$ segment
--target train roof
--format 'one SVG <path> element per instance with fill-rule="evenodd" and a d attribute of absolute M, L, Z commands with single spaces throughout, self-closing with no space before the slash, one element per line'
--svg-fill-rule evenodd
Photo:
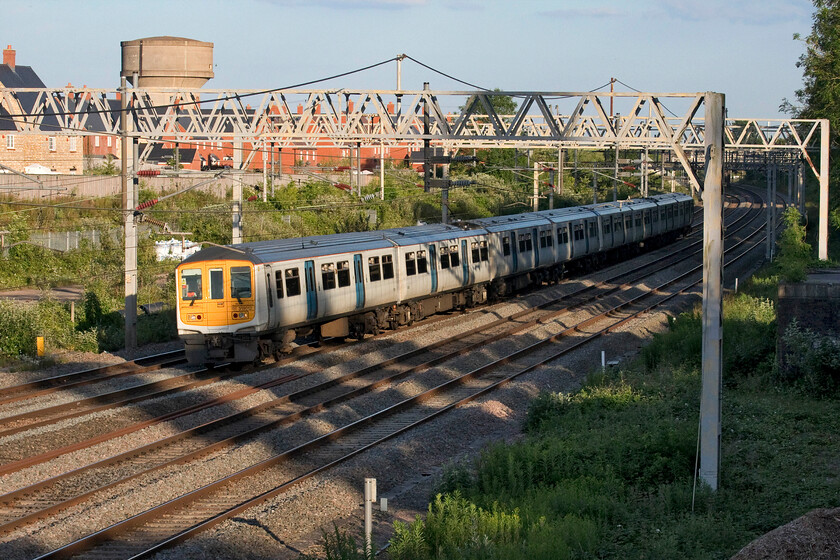
<path fill-rule="evenodd" d="M 257 264 L 317 257 L 366 250 L 386 249 L 391 247 L 417 244 L 470 236 L 476 233 L 452 225 L 436 224 L 363 232 L 356 232 L 252 242 L 223 246 L 214 246 L 203 249 L 184 260 L 183 263 L 199 262 L 209 260 L 246 260 Z"/>

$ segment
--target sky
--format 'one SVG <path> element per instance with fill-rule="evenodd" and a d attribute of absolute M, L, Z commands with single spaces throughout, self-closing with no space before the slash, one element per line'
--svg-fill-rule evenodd
<path fill-rule="evenodd" d="M 795 99 L 795 91 L 802 86 L 802 71 L 795 66 L 805 47 L 793 34 L 809 35 L 814 5 L 808 0 L 203 0 L 59 0 L 0 0 L 0 45 L 15 48 L 17 64 L 32 66 L 48 87 L 79 86 L 118 88 L 121 41 L 168 35 L 214 42 L 214 78 L 204 87 L 214 89 L 265 89 L 285 87 L 366 67 L 404 53 L 426 65 L 475 86 L 513 91 L 589 91 L 604 85 L 614 77 L 633 89 L 652 92 L 685 92 L 714 91 L 724 93 L 730 118 L 779 118 L 782 99 Z M 374 69 L 306 87 L 314 88 L 396 89 L 397 63 L 392 62 Z M 419 90 L 427 80 L 432 90 L 473 90 L 407 59 L 402 64 L 402 89 Z M 629 90 L 617 83 L 616 90 Z"/>

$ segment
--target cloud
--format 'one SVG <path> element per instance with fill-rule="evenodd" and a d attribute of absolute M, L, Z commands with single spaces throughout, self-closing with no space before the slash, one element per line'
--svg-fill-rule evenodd
<path fill-rule="evenodd" d="M 590 18 L 599 19 L 623 16 L 623 12 L 612 8 L 600 7 L 589 7 L 587 8 L 560 8 L 554 10 L 542 11 L 538 15 L 563 19 L 573 19 Z"/>
<path fill-rule="evenodd" d="M 276 5 L 283 6 L 321 7 L 325 8 L 345 10 L 398 10 L 415 7 L 421 7 L 427 5 L 427 0 L 262 0 L 265 2 Z"/>
<path fill-rule="evenodd" d="M 676 19 L 686 21 L 700 21 L 723 20 L 745 25 L 769 25 L 801 20 L 809 22 L 810 14 L 810 8 L 808 4 L 800 0 L 705 0 L 701 2 L 691 2 L 684 0 L 656 0 L 657 10 L 660 14 Z"/>

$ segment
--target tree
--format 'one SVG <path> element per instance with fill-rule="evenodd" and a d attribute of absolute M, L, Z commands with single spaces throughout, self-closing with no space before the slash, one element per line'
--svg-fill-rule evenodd
<path fill-rule="evenodd" d="M 511 96 L 503 95 L 489 95 L 488 99 L 493 110 L 499 115 L 512 115 L 516 113 L 517 109 L 517 102 Z M 488 114 L 483 104 L 479 102 L 473 109 L 473 114 Z M 471 96 L 465 105 L 458 108 L 462 111 L 473 103 L 475 96 Z M 493 92 L 500 92 L 500 88 L 495 88 Z"/>
<path fill-rule="evenodd" d="M 806 49 L 797 62 L 797 67 L 803 69 L 803 87 L 795 92 L 795 97 L 799 104 L 795 106 L 786 99 L 782 102 L 780 109 L 796 117 L 809 119 L 826 118 L 830 121 L 830 142 L 832 153 L 837 150 L 840 128 L 840 46 L 840 0 L 812 0 L 815 8 L 811 33 L 803 40 L 799 34 L 794 35 L 795 40 L 803 41 Z M 836 188 L 831 190 L 830 210 L 834 228 L 840 228 L 840 198 Z M 836 186 L 840 177 L 840 163 L 837 152 L 831 154 L 830 182 Z"/>

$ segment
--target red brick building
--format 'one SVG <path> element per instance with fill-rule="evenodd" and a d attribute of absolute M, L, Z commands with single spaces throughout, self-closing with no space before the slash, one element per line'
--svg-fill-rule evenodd
<path fill-rule="evenodd" d="M 0 165 L 21 172 L 32 171 L 37 166 L 42 166 L 55 173 L 79 174 L 83 172 L 84 148 L 82 137 L 62 135 L 56 119 L 45 118 L 40 134 L 23 134 L 17 133 L 14 119 L 16 114 L 27 113 L 35 101 L 36 94 L 21 93 L 18 97 L 17 106 L 7 107 L 0 106 Z M 13 88 L 42 88 L 46 87 L 30 66 L 23 66 L 16 64 L 16 51 L 9 45 L 3 52 L 3 62 L 0 66 L 0 87 Z M 50 133 L 51 126 L 56 132 Z"/>

